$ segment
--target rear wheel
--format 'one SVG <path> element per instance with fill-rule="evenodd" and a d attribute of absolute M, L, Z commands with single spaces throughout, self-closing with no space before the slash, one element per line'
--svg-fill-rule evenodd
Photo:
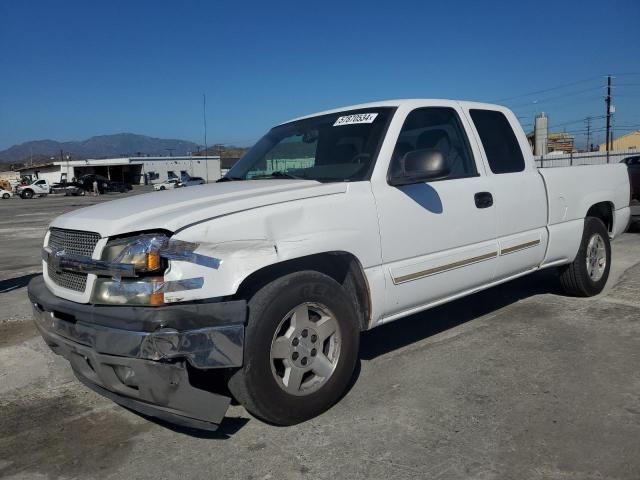
<path fill-rule="evenodd" d="M 243 367 L 234 373 L 229 382 L 229 388 L 238 401 L 254 416 L 275 424 L 289 425 L 298 423 L 318 415 L 330 408 L 342 395 L 348 386 L 356 364 L 359 345 L 359 329 L 354 306 L 349 297 L 335 280 L 323 274 L 311 270 L 289 274 L 273 281 L 256 292 L 249 302 L 249 317 L 245 338 L 245 354 Z"/>
<path fill-rule="evenodd" d="M 8 199 L 10 198 L 10 194 L 6 193 L 5 192 L 2 196 L 3 199 Z"/>
<path fill-rule="evenodd" d="M 159 190 L 165 190 L 165 186 L 160 186 Z"/>
<path fill-rule="evenodd" d="M 33 198 L 34 194 L 33 190 L 29 189 L 27 189 L 23 191 L 21 195 L 21 198 L 25 199 L 29 199 Z"/>
<path fill-rule="evenodd" d="M 609 275 L 611 260 L 611 250 L 608 232 L 606 227 L 600 219 L 588 216 L 585 220 L 583 235 L 578 253 L 572 263 L 562 268 L 560 275 L 560 282 L 564 291 L 569 295 L 585 297 L 596 295 L 604 289 Z"/>

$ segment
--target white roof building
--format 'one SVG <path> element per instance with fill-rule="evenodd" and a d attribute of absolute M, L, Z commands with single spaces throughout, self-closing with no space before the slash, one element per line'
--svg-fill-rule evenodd
<path fill-rule="evenodd" d="M 181 178 L 185 176 L 202 178 L 207 182 L 213 182 L 221 177 L 220 156 L 177 156 L 173 157 L 133 157 L 75 160 L 53 161 L 44 164 L 22 167 L 19 171 L 21 177 L 29 177 L 33 180 L 38 179 L 47 179 L 51 184 L 65 179 L 69 181 L 82 175 L 92 173 L 101 175 L 112 180 L 133 184 L 149 184 L 162 182 L 172 178 Z"/>

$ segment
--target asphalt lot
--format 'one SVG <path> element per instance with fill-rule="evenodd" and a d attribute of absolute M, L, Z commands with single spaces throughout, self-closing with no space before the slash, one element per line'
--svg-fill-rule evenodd
<path fill-rule="evenodd" d="M 561 296 L 553 272 L 541 272 L 363 334 L 360 367 L 353 386 L 341 402 L 320 417 L 294 427 L 272 427 L 252 418 L 238 405 L 231 408 L 219 432 L 208 434 L 176 429 L 148 421 L 87 390 L 73 376 L 66 361 L 52 354 L 40 339 L 31 321 L 25 286 L 39 268 L 39 252 L 48 221 L 67 210 L 123 196 L 114 193 L 101 197 L 70 197 L 0 201 L 0 478 L 105 478 L 165 478 L 318 479 L 331 478 L 372 479 L 477 478 L 640 479 L 640 233 L 627 233 L 614 242 L 612 273 L 605 293 L 587 300 Z"/>

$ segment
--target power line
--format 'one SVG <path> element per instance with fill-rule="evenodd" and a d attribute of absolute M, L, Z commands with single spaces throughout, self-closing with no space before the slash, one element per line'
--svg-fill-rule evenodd
<path fill-rule="evenodd" d="M 615 77 L 624 76 L 633 76 L 640 75 L 640 72 L 628 72 L 624 73 L 612 73 L 611 75 Z"/>
<path fill-rule="evenodd" d="M 588 117 L 583 117 L 579 119 L 569 121 L 561 123 L 555 123 L 550 125 L 549 124 L 547 128 L 555 128 L 576 123 L 584 122 L 586 118 L 597 119 L 601 119 L 606 117 L 604 115 L 598 116 L 593 115 L 589 115 Z"/>
<path fill-rule="evenodd" d="M 551 97 L 545 98 L 538 100 L 532 100 L 532 101 L 514 105 L 512 105 L 514 108 L 520 106 L 535 105 L 557 99 L 565 99 L 563 98 L 579 95 L 588 92 L 604 88 L 602 86 L 599 86 L 586 89 L 571 93 L 567 93 L 562 95 Z"/>
<path fill-rule="evenodd" d="M 493 100 L 490 102 L 503 102 L 511 100 L 553 91 L 558 90 L 572 86 L 590 82 L 594 80 L 603 78 L 606 75 L 599 75 L 563 84 L 562 84 L 547 88 L 517 95 Z M 614 77 L 633 76 L 640 76 L 640 72 L 625 72 L 621 73 L 614 73 L 610 75 Z"/>
<path fill-rule="evenodd" d="M 519 98 L 535 95 L 561 89 L 580 84 L 585 83 L 592 81 L 596 79 L 603 78 L 600 76 L 596 76 L 585 79 L 579 80 L 573 82 L 567 83 L 544 89 L 522 94 L 504 98 L 491 101 L 494 102 L 502 102 Z"/>
<path fill-rule="evenodd" d="M 567 106 L 571 106 L 591 104 L 602 101 L 605 95 L 597 95 L 595 96 L 591 96 L 579 98 L 567 98 L 563 100 L 555 100 L 552 102 L 545 102 L 547 105 L 540 105 L 532 103 L 525 106 L 511 107 L 518 115 L 531 114 L 532 111 L 539 111 L 544 108 L 546 111 Z"/>

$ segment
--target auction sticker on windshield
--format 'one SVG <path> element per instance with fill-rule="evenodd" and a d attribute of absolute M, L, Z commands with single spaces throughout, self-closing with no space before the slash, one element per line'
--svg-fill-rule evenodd
<path fill-rule="evenodd" d="M 361 114 L 355 114 L 344 116 L 339 117 L 332 126 L 350 125 L 353 124 L 369 124 L 373 122 L 379 113 L 363 113 Z"/>

